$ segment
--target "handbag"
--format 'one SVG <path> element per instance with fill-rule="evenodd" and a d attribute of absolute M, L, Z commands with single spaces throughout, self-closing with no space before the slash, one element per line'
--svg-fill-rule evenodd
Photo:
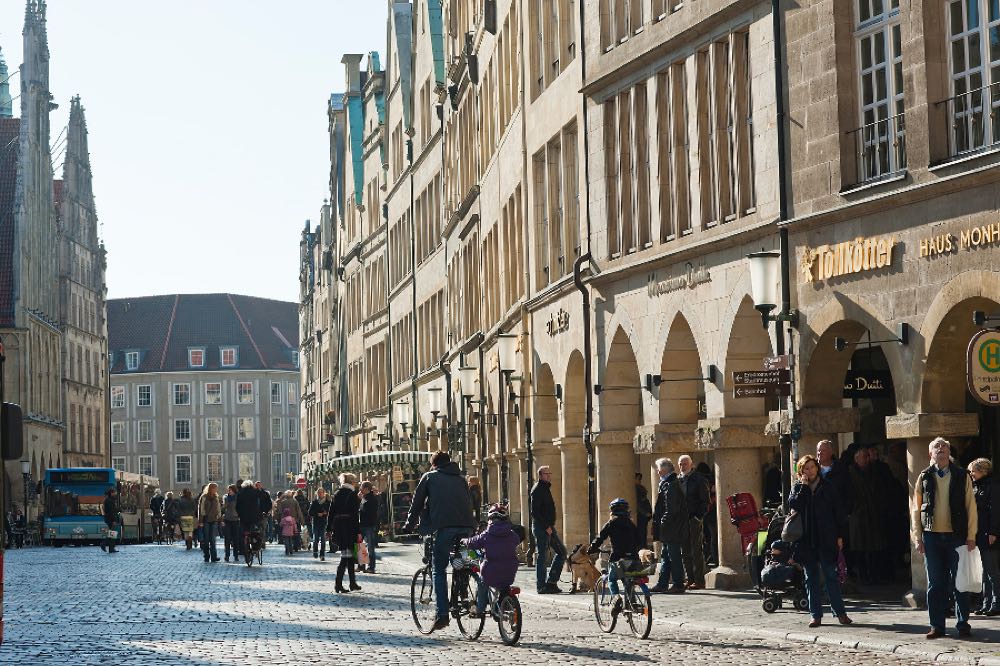
<path fill-rule="evenodd" d="M 957 548 L 959 558 L 955 582 L 955 588 L 957 592 L 976 593 L 981 593 L 983 589 L 983 569 L 980 551 L 977 547 L 970 551 L 964 544 Z"/>
<path fill-rule="evenodd" d="M 357 550 L 357 560 L 360 565 L 365 566 L 369 566 L 369 553 L 367 545 L 365 542 L 361 542 L 356 546 Z"/>
<path fill-rule="evenodd" d="M 110 539 L 117 539 L 119 533 L 115 530 L 108 530 L 107 533 L 107 537 Z"/>
<path fill-rule="evenodd" d="M 784 521 L 781 534 L 781 540 L 790 543 L 795 543 L 802 539 L 804 533 L 804 529 L 802 523 L 801 516 L 797 511 L 792 510 Z"/>

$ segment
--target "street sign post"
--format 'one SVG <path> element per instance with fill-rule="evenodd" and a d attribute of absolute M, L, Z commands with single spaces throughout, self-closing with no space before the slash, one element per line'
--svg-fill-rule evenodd
<path fill-rule="evenodd" d="M 790 384 L 768 384 L 742 385 L 734 387 L 734 397 L 739 399 L 746 398 L 787 397 L 791 395 Z"/>
<path fill-rule="evenodd" d="M 792 354 L 784 354 L 776 356 L 765 357 L 763 365 L 764 370 L 789 370 L 794 359 Z"/>
<path fill-rule="evenodd" d="M 790 382 L 791 378 L 790 370 L 786 369 L 777 369 L 775 370 L 749 371 L 739 371 L 733 372 L 733 383 L 737 386 L 741 385 L 776 384 L 786 384 Z"/>
<path fill-rule="evenodd" d="M 967 354 L 967 377 L 968 389 L 975 399 L 982 404 L 992 406 L 1000 405 L 1000 332 L 989 330 L 983 330 L 975 334 L 969 344 Z"/>

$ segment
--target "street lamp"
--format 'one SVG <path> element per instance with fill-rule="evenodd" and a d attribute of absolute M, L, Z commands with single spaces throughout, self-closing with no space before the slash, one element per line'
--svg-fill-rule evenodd
<path fill-rule="evenodd" d="M 388 414 L 379 414 L 381 415 L 370 416 L 369 421 L 373 426 L 378 442 L 379 449 L 384 441 L 388 439 L 391 444 L 391 436 L 387 435 L 386 430 L 388 419 Z"/>
<path fill-rule="evenodd" d="M 779 298 L 779 291 L 780 253 L 776 251 L 761 251 L 749 255 L 751 279 L 751 295 L 756 308 L 761 314 L 764 327 L 766 328 L 771 320 L 770 314 L 777 306 Z"/>
<path fill-rule="evenodd" d="M 497 340 L 500 375 L 500 384 L 498 393 L 499 412 L 499 423 L 500 463 L 501 501 L 507 502 L 509 495 L 508 476 L 508 464 L 506 458 L 507 447 L 505 390 L 509 384 L 510 377 L 516 368 L 516 360 L 518 336 L 513 334 L 499 334 Z"/>
<path fill-rule="evenodd" d="M 28 516 L 28 490 L 31 468 L 31 464 L 29 460 L 21 460 L 21 468 L 23 484 L 23 511 L 25 522 L 27 524 Z"/>
<path fill-rule="evenodd" d="M 399 423 L 402 430 L 403 436 L 400 441 L 400 447 L 402 450 L 403 441 L 407 439 L 407 435 L 409 414 L 409 400 L 400 400 L 395 404 L 396 412 L 396 421 Z"/>
<path fill-rule="evenodd" d="M 439 419 L 447 421 L 447 414 L 442 415 L 443 399 L 443 390 L 439 387 L 427 388 L 428 401 L 432 418 L 431 426 L 435 428 L 438 441 L 438 447 L 441 448 L 441 429 L 437 424 Z"/>

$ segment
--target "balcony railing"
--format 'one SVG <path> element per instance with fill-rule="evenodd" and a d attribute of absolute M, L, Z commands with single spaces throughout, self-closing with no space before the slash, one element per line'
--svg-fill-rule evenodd
<path fill-rule="evenodd" d="M 905 114 L 900 114 L 865 125 L 848 133 L 854 137 L 855 151 L 858 156 L 858 182 L 863 183 L 881 179 L 903 171 L 906 167 L 905 130 Z"/>
<path fill-rule="evenodd" d="M 1000 115 L 997 110 L 1000 106 L 1000 82 L 960 94 L 937 103 L 946 105 L 949 142 L 949 154 L 953 156 L 974 152 L 988 148 L 1000 141 Z"/>

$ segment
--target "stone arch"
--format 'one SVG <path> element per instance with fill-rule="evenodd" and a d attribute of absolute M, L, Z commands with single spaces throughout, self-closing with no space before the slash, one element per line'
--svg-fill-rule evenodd
<path fill-rule="evenodd" d="M 744 295 L 734 316 L 728 340 L 722 378 L 720 382 L 727 388 L 724 392 L 724 412 L 726 416 L 750 416 L 767 415 L 768 400 L 755 398 L 747 399 L 735 399 L 732 384 L 732 373 L 745 370 L 760 370 L 764 358 L 772 353 L 771 340 L 761 322 L 760 314 L 754 309 L 752 301 L 748 295 Z"/>
<path fill-rule="evenodd" d="M 953 305 L 939 321 L 928 343 L 920 396 L 920 411 L 927 413 L 962 413 L 967 411 L 968 393 L 966 375 L 966 355 L 969 341 L 978 328 L 974 324 L 972 314 L 975 309 L 993 313 L 1000 311 L 1000 305 L 996 300 L 980 296 L 973 296 Z"/>
<path fill-rule="evenodd" d="M 670 325 L 660 364 L 660 375 L 664 382 L 659 386 L 658 415 L 658 423 L 696 423 L 700 416 L 701 410 L 700 405 L 705 400 L 703 381 L 671 381 L 676 380 L 702 377 L 704 372 L 697 344 L 687 318 L 678 311 Z"/>
<path fill-rule="evenodd" d="M 539 367 L 534 384 L 535 395 L 533 399 L 534 407 L 534 439 L 539 442 L 555 440 L 559 435 L 559 424 L 558 401 L 555 395 L 555 384 L 552 371 L 548 364 L 544 364 Z"/>
<path fill-rule="evenodd" d="M 584 358 L 580 350 L 574 350 L 570 356 L 563 384 L 564 398 L 562 409 L 561 429 L 560 436 L 565 437 L 581 437 L 586 420 L 585 408 L 586 392 L 593 388 L 585 386 Z"/>
<path fill-rule="evenodd" d="M 629 336 L 623 328 L 618 328 L 615 333 L 609 346 L 605 370 L 601 379 L 601 384 L 606 387 L 614 387 L 602 392 L 600 396 L 601 431 L 616 431 L 633 429 L 642 423 L 641 381 L 637 361 Z"/>

